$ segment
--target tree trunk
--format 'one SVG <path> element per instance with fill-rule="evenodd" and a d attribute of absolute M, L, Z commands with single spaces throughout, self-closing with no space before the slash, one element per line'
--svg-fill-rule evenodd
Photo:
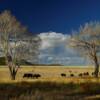
<path fill-rule="evenodd" d="M 11 77 L 12 80 L 15 80 L 16 78 L 16 74 L 13 73 Z"/>
<path fill-rule="evenodd" d="M 95 66 L 95 70 L 94 74 L 97 79 L 98 77 L 99 69 L 99 65 L 98 60 L 96 55 L 94 60 Z"/>
<path fill-rule="evenodd" d="M 11 79 L 13 80 L 17 79 L 16 78 L 17 71 L 16 73 L 14 66 L 9 64 L 8 65 L 8 66 L 10 74 Z"/>
<path fill-rule="evenodd" d="M 16 76 L 18 69 L 16 71 L 16 66 L 12 61 L 12 57 L 11 56 L 7 54 L 6 57 L 6 62 L 8 66 L 10 72 L 10 76 L 12 80 L 15 80 L 16 78 Z"/>

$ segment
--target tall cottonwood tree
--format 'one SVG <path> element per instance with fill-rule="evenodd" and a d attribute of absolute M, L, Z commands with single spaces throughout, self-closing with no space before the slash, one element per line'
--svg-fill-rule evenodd
<path fill-rule="evenodd" d="M 36 61 L 37 59 L 40 42 L 40 38 L 37 36 L 33 36 L 33 35 L 28 33 L 27 28 L 22 25 L 11 13 L 12 12 L 5 10 L 7 11 L 2 12 L 0 15 L 0 48 L 5 57 L 6 62 L 10 72 L 11 78 L 13 81 L 14 79 L 15 81 L 16 75 L 20 66 L 22 60 L 29 60 L 30 58 L 35 60 Z"/>
<path fill-rule="evenodd" d="M 71 40 L 71 44 L 75 49 L 76 47 L 76 49 L 81 55 L 86 56 L 94 63 L 95 69 L 94 73 L 95 77 L 98 77 L 99 69 L 99 63 L 100 49 L 100 23 L 98 22 L 89 22 L 91 23 L 87 23 L 83 26 L 81 26 L 78 32 L 73 32 Z"/>

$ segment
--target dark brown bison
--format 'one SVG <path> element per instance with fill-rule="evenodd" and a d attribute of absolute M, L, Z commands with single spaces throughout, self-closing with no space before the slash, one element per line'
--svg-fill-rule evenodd
<path fill-rule="evenodd" d="M 81 73 L 80 72 L 78 76 L 81 77 L 84 75 Z"/>
<path fill-rule="evenodd" d="M 63 77 L 66 77 L 66 74 L 65 73 L 61 73 L 62 78 Z"/>
<path fill-rule="evenodd" d="M 85 76 L 89 76 L 89 72 L 84 72 L 83 75 Z"/>
<path fill-rule="evenodd" d="M 39 74 L 33 74 L 32 78 L 33 77 L 34 78 L 38 78 L 42 76 Z"/>
<path fill-rule="evenodd" d="M 40 77 L 42 76 L 39 74 L 26 73 L 23 75 L 23 78 L 36 78 L 36 79 Z"/>
<path fill-rule="evenodd" d="M 74 74 L 70 74 L 70 77 L 74 77 Z"/>
<path fill-rule="evenodd" d="M 94 76 L 95 74 L 95 72 L 92 72 L 91 75 Z"/>
<path fill-rule="evenodd" d="M 25 73 L 23 76 L 23 78 L 32 78 L 33 76 L 33 74 L 31 73 Z"/>

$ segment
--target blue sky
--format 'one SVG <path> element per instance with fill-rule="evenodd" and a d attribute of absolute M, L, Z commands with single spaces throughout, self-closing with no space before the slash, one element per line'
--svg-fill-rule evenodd
<path fill-rule="evenodd" d="M 39 35 L 42 40 L 42 44 L 41 45 L 39 59 L 40 57 L 40 63 L 58 63 L 66 65 L 83 65 L 87 64 L 87 60 L 79 56 L 73 49 L 68 47 L 69 43 L 68 42 L 70 38 L 70 34 L 72 30 L 78 30 L 79 27 L 87 22 L 94 21 L 100 21 L 100 0 L 0 0 L 0 12 L 1 12 L 6 9 L 11 11 L 13 15 L 15 15 L 18 20 L 21 21 L 22 24 L 26 25 L 33 34 L 35 34 Z"/>
<path fill-rule="evenodd" d="M 24 24 L 29 27 L 29 28 L 34 34 L 37 33 L 52 31 L 58 32 L 66 34 L 67 33 L 71 33 L 69 32 L 73 29 L 78 29 L 78 27 L 86 22 L 97 20 L 100 20 L 100 0 L 0 0 L 0 11 L 7 9 L 11 10 L 12 13 Z"/>

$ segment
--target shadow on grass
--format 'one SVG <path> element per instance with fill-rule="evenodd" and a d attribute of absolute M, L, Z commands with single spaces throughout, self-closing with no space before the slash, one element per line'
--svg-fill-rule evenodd
<path fill-rule="evenodd" d="M 66 84 L 64 83 L 48 82 L 21 82 L 19 83 L 1 83 L 0 86 L 0 100 L 74 100 L 78 99 L 77 100 L 86 96 L 98 94 L 100 93 L 100 84 L 98 83 L 93 83 L 89 82 L 77 84 L 71 82 Z M 27 99 L 24 99 L 25 98 Z M 61 99 L 58 99 L 59 98 Z"/>

